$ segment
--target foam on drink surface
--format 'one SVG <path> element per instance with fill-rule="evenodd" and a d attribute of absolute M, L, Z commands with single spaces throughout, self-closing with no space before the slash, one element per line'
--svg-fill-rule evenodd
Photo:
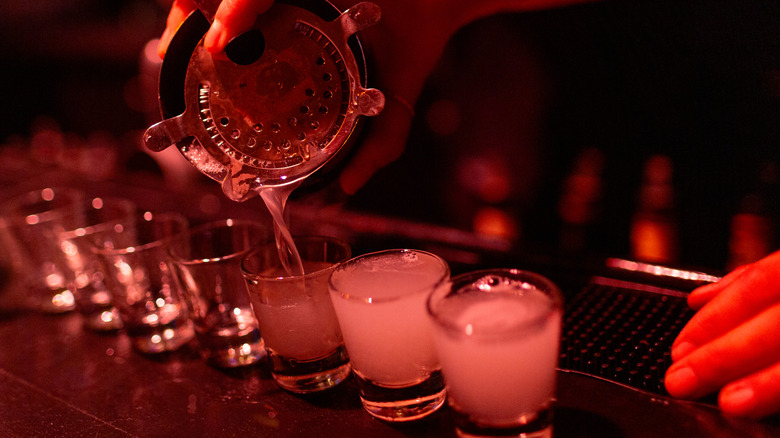
<path fill-rule="evenodd" d="M 460 330 L 456 331 L 436 325 L 435 336 L 452 406 L 456 409 L 497 425 L 515 423 L 517 418 L 537 411 L 548 404 L 554 395 L 561 320 L 561 308 L 552 309 L 552 299 L 542 292 L 525 286 L 519 289 L 517 284 L 491 286 L 491 293 L 465 293 L 445 300 L 440 309 L 440 315 Z"/>
<path fill-rule="evenodd" d="M 485 295 L 465 294 L 450 298 L 442 305 L 441 311 L 446 314 L 453 315 L 448 317 L 456 326 L 468 328 L 470 334 L 491 333 L 498 333 L 514 330 L 532 324 L 547 313 L 551 305 L 551 300 L 547 295 L 535 289 L 527 291 L 522 295 L 515 294 L 512 289 L 503 290 L 494 287 L 492 293 Z M 530 335 L 534 330 L 529 330 Z"/>
<path fill-rule="evenodd" d="M 379 300 L 398 297 L 419 291 L 419 289 L 430 287 L 440 280 L 441 274 L 441 265 L 438 260 L 427 257 L 421 257 L 414 253 L 408 253 L 388 254 L 372 258 L 363 259 L 360 264 L 344 268 L 344 274 L 339 276 L 339 288 L 349 292 L 352 296 L 370 298 Z"/>

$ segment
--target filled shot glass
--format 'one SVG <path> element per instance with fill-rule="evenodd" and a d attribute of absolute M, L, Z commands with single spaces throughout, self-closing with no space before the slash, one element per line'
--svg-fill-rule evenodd
<path fill-rule="evenodd" d="M 105 236 L 120 231 L 129 231 L 135 224 L 136 206 L 131 200 L 120 198 L 104 198 L 96 197 L 84 201 L 83 220 L 66 227 L 59 227 L 57 234 L 57 243 L 64 256 L 68 267 L 74 275 L 74 291 L 76 307 L 82 318 L 86 327 L 96 331 L 113 331 L 121 328 L 122 324 L 118 312 L 111 302 L 111 295 L 105 283 L 99 260 L 92 250 L 92 245 L 101 243 Z"/>
<path fill-rule="evenodd" d="M 386 421 L 410 421 L 430 415 L 442 406 L 446 398 L 439 362 L 433 343 L 430 321 L 426 313 L 426 298 L 435 291 L 448 286 L 450 274 L 449 266 L 443 259 L 431 253 L 409 249 L 397 249 L 377 252 L 356 257 L 338 267 L 330 277 L 330 292 L 358 384 L 363 407 L 372 415 Z"/>
<path fill-rule="evenodd" d="M 257 318 L 271 364 L 273 377 L 281 388 L 297 393 L 308 393 L 322 391 L 336 386 L 349 376 L 351 367 L 337 319 L 328 292 L 328 278 L 338 264 L 351 258 L 351 249 L 347 243 L 331 237 L 310 236 L 293 238 L 303 266 L 303 275 L 291 274 L 282 263 L 276 243 L 270 243 L 251 251 L 242 261 L 242 270 L 253 309 Z"/>
<path fill-rule="evenodd" d="M 192 229 L 185 239 L 174 242 L 169 251 L 193 322 L 200 355 L 209 364 L 223 368 L 229 368 L 253 364 L 261 360 L 265 354 L 259 329 L 253 313 L 240 267 L 242 257 L 254 246 L 268 241 L 273 237 L 266 226 L 252 221 L 227 219 L 203 224 Z"/>
<path fill-rule="evenodd" d="M 100 261 L 105 282 L 112 296 L 112 302 L 118 311 L 125 331 L 135 349 L 143 353 L 158 353 L 174 351 L 188 343 L 194 336 L 193 326 L 180 296 L 178 282 L 171 268 L 168 248 L 174 240 L 182 239 L 189 226 L 185 217 L 176 213 L 154 213 L 146 212 L 136 219 L 135 227 L 115 231 L 103 239 L 101 243 L 92 248 Z"/>
<path fill-rule="evenodd" d="M 453 277 L 451 288 L 439 290 L 428 299 L 428 312 L 434 324 L 435 340 L 448 393 L 448 403 L 454 414 L 457 434 L 462 437 L 551 437 L 556 374 L 562 318 L 562 296 L 557 286 L 545 277 L 526 271 L 501 269 L 477 271 Z"/>

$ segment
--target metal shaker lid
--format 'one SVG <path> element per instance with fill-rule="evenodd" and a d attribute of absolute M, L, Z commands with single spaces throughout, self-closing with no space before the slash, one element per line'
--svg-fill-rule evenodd
<path fill-rule="evenodd" d="M 204 49 L 202 39 L 209 26 L 209 11 L 192 13 L 174 35 L 162 65 L 159 97 L 164 120 L 150 127 L 143 136 L 148 149 L 159 151 L 175 144 L 184 157 L 202 173 L 221 183 L 226 196 L 237 201 L 244 201 L 266 187 L 287 185 L 300 181 L 320 168 L 346 144 L 360 117 L 377 115 L 384 107 L 384 96 L 378 89 L 366 88 L 362 49 L 353 49 L 357 32 L 378 22 L 381 13 L 377 5 L 368 2 L 358 3 L 329 21 L 314 13 L 297 6 L 276 2 L 269 11 L 259 16 L 253 28 L 231 41 L 226 50 L 228 60 L 217 59 Z"/>

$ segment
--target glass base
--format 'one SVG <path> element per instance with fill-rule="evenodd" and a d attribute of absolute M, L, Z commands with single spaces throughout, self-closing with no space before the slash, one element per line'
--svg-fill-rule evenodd
<path fill-rule="evenodd" d="M 317 392 L 329 389 L 344 381 L 349 375 L 351 371 L 351 365 L 344 345 L 327 356 L 316 360 L 301 361 L 281 356 L 275 353 L 272 348 L 267 349 L 272 365 L 272 376 L 280 387 L 291 392 L 302 394 Z"/>
<path fill-rule="evenodd" d="M 232 368 L 250 365 L 254 364 L 262 360 L 266 355 L 264 344 L 258 329 L 254 328 L 246 333 L 229 336 L 221 336 L 209 334 L 198 334 L 199 350 L 201 357 L 208 363 L 213 366 L 221 368 Z"/>
<path fill-rule="evenodd" d="M 46 290 L 41 292 L 41 296 L 37 304 L 40 310 L 49 314 L 59 314 L 69 312 L 75 309 L 75 299 L 72 291 L 66 288 L 60 288 L 55 290 Z"/>
<path fill-rule="evenodd" d="M 302 394 L 317 392 L 332 388 L 346 379 L 349 375 L 351 371 L 351 365 L 348 363 L 335 369 L 330 370 L 326 372 L 307 375 L 289 376 L 272 373 L 274 379 L 280 387 L 291 392 Z"/>
<path fill-rule="evenodd" d="M 453 415 L 456 426 L 456 434 L 460 438 L 552 438 L 552 431 L 553 411 L 552 407 L 547 407 L 530 418 L 524 417 L 518 420 L 518 423 L 514 425 L 489 425 L 475 420 L 467 414 L 459 412 L 457 409 L 453 407 Z"/>
<path fill-rule="evenodd" d="M 109 292 L 103 287 L 98 287 L 92 283 L 87 284 L 76 288 L 74 293 L 76 308 L 81 315 L 85 327 L 90 330 L 100 332 L 109 332 L 121 329 L 123 325 L 118 311 L 110 302 L 111 297 Z"/>
<path fill-rule="evenodd" d="M 179 322 L 175 321 L 166 325 L 150 326 L 136 326 L 134 327 L 126 326 L 126 331 L 132 342 L 133 347 L 140 352 L 145 353 L 153 354 L 174 351 L 182 347 L 194 338 L 194 330 L 191 323 L 187 320 L 186 322 Z"/>
<path fill-rule="evenodd" d="M 413 421 L 427 416 L 438 410 L 444 403 L 446 399 L 446 391 L 443 384 L 443 379 L 440 371 L 436 371 L 426 380 L 413 386 L 400 388 L 391 388 L 377 385 L 366 379 L 356 376 L 360 386 L 360 396 L 364 409 L 371 415 L 384 421 L 397 422 Z"/>
<path fill-rule="evenodd" d="M 116 309 L 108 308 L 101 311 L 88 314 L 82 313 L 82 317 L 85 327 L 90 330 L 100 332 L 110 332 L 117 331 L 123 327 L 123 325 Z"/>

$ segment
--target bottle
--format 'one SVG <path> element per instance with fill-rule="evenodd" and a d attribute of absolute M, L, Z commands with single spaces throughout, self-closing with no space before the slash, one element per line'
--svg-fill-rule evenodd
<path fill-rule="evenodd" d="M 672 263 L 677 262 L 679 257 L 677 219 L 675 212 L 675 205 L 673 185 L 673 162 L 667 155 L 652 155 L 645 163 L 643 170 L 643 180 L 639 190 L 637 207 L 632 218 L 630 233 L 630 239 L 632 256 L 635 260 L 653 263 Z"/>

